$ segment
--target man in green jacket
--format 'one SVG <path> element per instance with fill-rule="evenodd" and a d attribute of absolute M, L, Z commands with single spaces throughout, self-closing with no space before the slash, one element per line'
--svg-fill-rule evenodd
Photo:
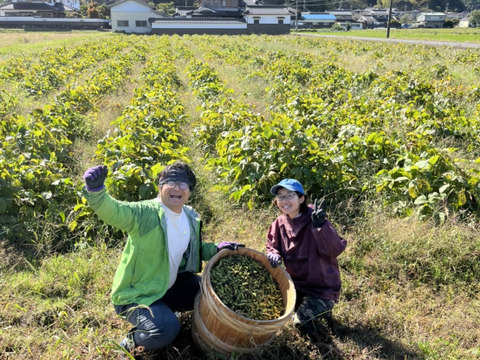
<path fill-rule="evenodd" d="M 170 344 L 177 336 L 180 331 L 180 324 L 174 312 L 179 311 L 192 310 L 195 296 L 199 289 L 201 277 L 195 274 L 201 271 L 202 260 L 207 261 L 222 249 L 236 250 L 241 244 L 230 242 L 223 242 L 219 244 L 202 243 L 200 233 L 201 224 L 199 216 L 190 206 L 185 205 L 196 184 L 195 174 L 187 164 L 179 161 L 166 167 L 159 175 L 159 195 L 154 199 L 136 202 L 125 202 L 114 199 L 107 192 L 104 184 L 108 171 L 107 166 L 95 166 L 85 172 L 83 194 L 96 214 L 106 223 L 128 233 L 126 244 L 113 280 L 111 299 L 117 314 L 130 322 L 133 326 L 121 344 L 130 354 L 149 353 Z"/>

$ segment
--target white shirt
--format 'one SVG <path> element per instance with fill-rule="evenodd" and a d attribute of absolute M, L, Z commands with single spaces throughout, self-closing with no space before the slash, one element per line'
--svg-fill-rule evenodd
<path fill-rule="evenodd" d="M 171 210 L 166 206 L 163 203 L 162 206 L 165 212 L 167 227 L 167 235 L 170 269 L 169 288 L 175 283 L 177 276 L 179 267 L 182 257 L 188 246 L 190 238 L 190 229 L 188 219 L 182 208 L 182 213 L 177 213 Z"/>

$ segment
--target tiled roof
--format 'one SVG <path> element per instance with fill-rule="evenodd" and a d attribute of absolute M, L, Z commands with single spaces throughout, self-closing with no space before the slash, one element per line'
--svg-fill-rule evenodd
<path fill-rule="evenodd" d="M 6 4 L 0 5 L 0 10 L 13 10 L 13 5 L 12 3 L 8 3 Z"/>
<path fill-rule="evenodd" d="M 362 16 L 362 18 L 358 21 L 363 22 L 365 22 L 370 24 L 371 22 L 371 24 L 378 23 L 378 21 L 372 16 Z"/>
<path fill-rule="evenodd" d="M 239 3 L 239 5 L 248 5 L 248 6 L 257 5 L 259 1 L 257 0 L 240 0 Z M 242 3 L 243 1 L 243 4 Z"/>
<path fill-rule="evenodd" d="M 8 3 L 0 6 L 0 9 L 4 10 L 31 11 L 65 11 L 60 8 L 57 8 L 53 6 L 46 3 L 36 3 L 14 2 L 16 3 L 11 2 L 13 3 Z"/>
<path fill-rule="evenodd" d="M 110 8 L 127 1 L 129 0 L 117 0 L 119 1 L 109 2 L 107 6 L 110 7 Z M 144 5 L 153 9 L 155 9 L 155 7 L 150 5 L 150 4 L 145 1 L 141 0 L 132 0 L 140 4 Z"/>
<path fill-rule="evenodd" d="M 254 6 L 247 6 L 245 12 L 244 10 L 244 14 L 255 15 L 290 15 L 291 13 L 288 8 L 287 6 L 268 6 L 256 5 Z"/>
<path fill-rule="evenodd" d="M 351 11 L 328 11 L 329 14 L 332 14 L 336 16 L 351 16 L 353 15 Z"/>
<path fill-rule="evenodd" d="M 57 12 L 73 12 L 77 11 L 77 10 L 67 5 L 61 3 L 57 3 L 53 6 L 47 3 L 22 3 L 24 2 L 17 3 L 13 3 L 11 2 L 6 4 L 0 5 L 0 10 L 13 11 L 25 11 L 36 12 L 40 11 Z"/>
<path fill-rule="evenodd" d="M 176 8 L 176 12 L 174 16 L 185 16 L 189 14 L 193 11 L 197 9 L 198 9 L 198 7 L 192 6 L 180 6 Z"/>
<path fill-rule="evenodd" d="M 54 6 L 57 10 L 64 11 L 64 12 L 77 11 L 77 10 L 69 6 L 62 3 L 56 3 Z"/>
<path fill-rule="evenodd" d="M 242 14 L 240 10 L 241 9 L 214 9 L 206 7 L 201 7 L 187 14 L 193 17 L 209 17 L 207 16 L 214 17 L 240 17 Z"/>
<path fill-rule="evenodd" d="M 241 19 L 221 19 L 205 18 L 201 19 L 197 18 L 168 18 L 170 19 L 164 18 L 166 19 L 158 19 L 154 22 L 156 23 L 169 24 L 181 23 L 196 24 L 224 24 L 241 23 L 245 23 L 245 20 Z"/>
<path fill-rule="evenodd" d="M 377 15 L 381 15 L 388 16 L 388 12 L 387 10 L 383 10 L 369 9 L 364 11 L 364 14 L 369 15 L 373 15 L 373 16 Z"/>

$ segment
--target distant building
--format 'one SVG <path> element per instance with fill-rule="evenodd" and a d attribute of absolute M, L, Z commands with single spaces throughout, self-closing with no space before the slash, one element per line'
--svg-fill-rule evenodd
<path fill-rule="evenodd" d="M 231 18 L 232 19 L 212 18 L 205 17 L 201 18 L 188 18 L 184 19 L 180 18 L 167 18 L 159 20 L 157 18 L 152 24 L 152 34 L 163 34 L 168 35 L 179 34 L 183 35 L 192 34 L 232 35 L 242 35 L 247 34 L 247 24 L 244 20 Z"/>
<path fill-rule="evenodd" d="M 350 22 L 354 21 L 354 19 L 353 12 L 348 10 L 336 10 L 332 11 L 326 11 L 325 13 L 329 14 L 334 15 L 337 21 L 340 22 Z"/>
<path fill-rule="evenodd" d="M 189 17 L 190 14 L 194 11 L 198 9 L 198 7 L 194 6 L 180 6 L 176 8 L 176 11 L 174 15 L 172 16 L 177 17 Z"/>
<path fill-rule="evenodd" d="M 386 22 L 380 21 L 373 17 L 374 16 L 362 15 L 358 20 L 359 23 L 363 24 L 363 27 L 369 29 L 386 27 Z"/>
<path fill-rule="evenodd" d="M 413 22 L 413 27 L 420 28 L 444 28 L 445 18 L 446 17 L 444 13 L 439 12 L 425 13 L 426 12 L 418 14 L 418 15 L 414 23 Z"/>
<path fill-rule="evenodd" d="M 287 6 L 275 5 L 247 5 L 243 12 L 243 16 L 247 24 L 247 34 L 271 34 L 275 35 L 280 34 L 287 34 L 290 32 L 291 22 L 291 13 Z"/>
<path fill-rule="evenodd" d="M 358 19 L 358 22 L 362 23 L 364 27 L 369 29 L 376 28 L 385 28 L 388 26 L 389 10 L 385 9 L 380 9 L 368 8 L 363 10 L 361 15 Z M 397 9 L 392 9 L 392 20 L 399 16 L 399 13 Z"/>
<path fill-rule="evenodd" d="M 80 4 L 79 0 L 50 0 L 44 1 L 38 0 L 29 0 L 25 1 L 17 0 L 11 0 L 0 6 L 0 28 L 6 28 L 30 30 L 56 30 L 60 31 L 77 30 L 97 30 L 110 28 L 110 21 L 106 19 L 87 19 L 76 17 L 80 8 Z"/>
<path fill-rule="evenodd" d="M 361 13 L 363 14 L 361 15 L 374 17 L 377 21 L 386 23 L 388 20 L 388 10 L 384 9 L 378 9 L 368 8 L 370 9 L 366 9 Z"/>
<path fill-rule="evenodd" d="M 298 19 L 298 28 L 327 28 L 331 27 L 336 22 L 336 18 L 334 14 L 318 13 L 301 13 Z"/>
<path fill-rule="evenodd" d="M 172 17 L 159 12 L 141 0 L 120 0 L 110 5 L 111 13 L 112 30 L 130 33 L 179 34 L 285 34 L 290 32 L 292 13 L 287 6 L 279 5 L 258 5 L 252 0 L 202 0 L 199 7 L 178 7 Z"/>
<path fill-rule="evenodd" d="M 153 7 L 141 0 L 121 0 L 110 5 L 110 11 L 112 31 L 119 32 L 143 34 L 144 33 L 152 33 L 152 27 L 149 21 L 150 18 L 168 17 L 166 15 L 158 11 Z"/>
<path fill-rule="evenodd" d="M 459 20 L 458 27 L 462 28 L 466 28 L 470 27 L 470 19 L 467 15 L 466 17 L 464 17 Z"/>
<path fill-rule="evenodd" d="M 73 0 L 55 1 L 51 0 L 47 1 L 25 1 L 11 0 L 0 6 L 0 16 L 23 17 L 61 18 L 65 18 L 69 13 L 76 13 L 80 8 L 80 4 L 78 0 Z"/>
<path fill-rule="evenodd" d="M 4 17 L 0 16 L 0 28 L 22 29 L 26 30 L 37 31 L 53 30 L 58 31 L 83 30 L 103 30 L 110 29 L 110 21 L 107 19 L 73 18 L 57 18 L 29 16 L 6 16 Z"/>

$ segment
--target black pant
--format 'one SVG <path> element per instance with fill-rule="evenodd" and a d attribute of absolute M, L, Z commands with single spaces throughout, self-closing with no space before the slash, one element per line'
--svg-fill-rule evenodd
<path fill-rule="evenodd" d="M 193 310 L 195 297 L 200 287 L 201 277 L 192 273 L 182 273 L 177 276 L 176 281 L 163 297 L 149 306 L 140 306 L 136 303 L 125 305 L 114 305 L 117 314 L 124 318 L 135 327 L 129 331 L 128 337 L 134 342 L 135 346 L 142 346 L 148 351 L 157 349 L 165 346 L 171 343 L 180 332 L 180 324 L 174 312 L 181 311 Z"/>
<path fill-rule="evenodd" d="M 188 272 L 177 274 L 176 283 L 168 290 L 161 300 L 174 311 L 184 311 L 193 310 L 195 297 L 200 288 L 201 276 Z"/>

